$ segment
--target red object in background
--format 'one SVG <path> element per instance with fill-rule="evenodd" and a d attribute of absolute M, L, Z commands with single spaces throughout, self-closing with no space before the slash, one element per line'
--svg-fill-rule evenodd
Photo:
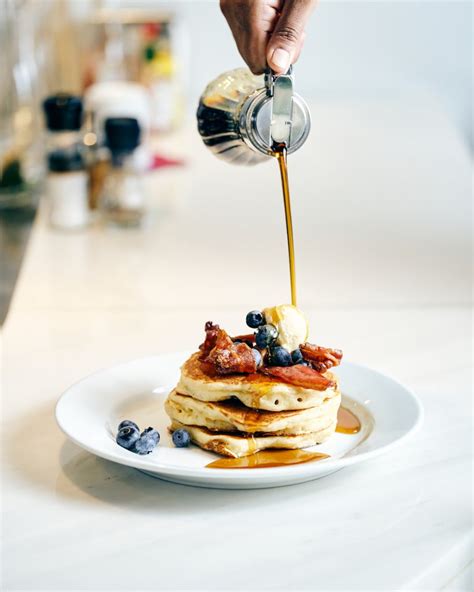
<path fill-rule="evenodd" d="M 148 23 L 144 25 L 143 26 L 143 32 L 146 39 L 155 39 L 159 36 L 161 28 L 161 23 Z"/>
<path fill-rule="evenodd" d="M 182 159 L 175 159 L 164 156 L 157 154 L 153 156 L 152 162 L 150 166 L 150 170 L 154 170 L 165 167 L 184 166 L 186 161 Z"/>

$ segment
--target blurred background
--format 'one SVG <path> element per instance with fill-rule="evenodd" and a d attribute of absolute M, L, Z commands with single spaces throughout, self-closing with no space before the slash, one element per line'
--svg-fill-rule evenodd
<path fill-rule="evenodd" d="M 4 320 L 39 204 L 44 225 L 36 253 L 68 250 L 75 274 L 66 285 L 67 270 L 46 265 L 35 287 L 34 304 L 48 307 L 54 291 L 62 290 L 69 305 L 97 304 L 97 279 L 107 268 L 111 276 L 101 284 L 100 301 L 106 306 L 120 289 L 123 302 L 168 307 L 189 303 L 186 286 L 198 286 L 192 304 L 208 308 L 240 306 L 242 280 L 250 303 L 288 300 L 284 225 L 276 167 L 270 164 L 239 168 L 217 160 L 201 142 L 196 131 L 195 112 L 201 91 L 220 73 L 244 65 L 216 1 L 102 0 L 0 0 L 0 243 L 1 249 L 0 318 Z M 470 303 L 472 104 L 472 2 L 442 1 L 321 1 L 308 28 L 305 48 L 295 70 L 296 89 L 310 104 L 313 122 L 310 139 L 290 160 L 301 305 L 355 306 L 459 304 Z M 202 274 L 202 261 L 232 271 L 236 287 L 224 286 L 215 273 Z M 107 118 L 131 118 L 137 122 L 138 130 L 104 129 Z M 142 266 L 133 288 L 126 279 L 139 260 Z M 218 250 L 215 245 L 226 245 L 231 235 L 239 248 Z M 117 268 L 110 262 L 119 249 L 123 265 Z M 149 277 L 162 278 L 158 296 Z M 127 148 L 114 146 L 117 137 L 128 138 Z"/>

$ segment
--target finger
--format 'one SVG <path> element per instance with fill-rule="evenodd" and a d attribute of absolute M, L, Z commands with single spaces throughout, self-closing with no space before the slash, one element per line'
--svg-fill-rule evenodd
<path fill-rule="evenodd" d="M 280 13 L 275 10 L 271 9 L 267 7 L 258 18 L 256 25 L 266 32 L 271 33 L 273 32 L 280 16 Z"/>
<path fill-rule="evenodd" d="M 280 12 L 283 8 L 284 0 L 240 0 L 220 0 L 220 7 L 230 27 L 240 54 L 253 73 L 258 74 L 264 71 L 267 66 L 266 51 L 271 34 L 274 30 L 280 16 Z"/>
<path fill-rule="evenodd" d="M 257 4 L 250 8 L 241 3 L 238 3 L 233 0 L 220 0 L 220 7 L 228 23 L 237 46 L 238 51 L 253 73 L 260 73 L 264 70 L 266 63 L 266 57 L 265 52 L 268 41 L 268 35 L 264 30 L 262 23 L 258 27 L 259 5 Z"/>
<path fill-rule="evenodd" d="M 275 28 L 268 45 L 266 54 L 268 64 L 275 73 L 284 73 L 295 60 L 301 45 L 305 26 L 315 4 L 315 0 L 286 0 L 281 15 L 276 24 Z"/>
<path fill-rule="evenodd" d="M 248 28 L 244 37 L 239 45 L 239 50 L 241 54 L 251 70 L 255 74 L 259 74 L 263 72 L 267 66 L 266 59 L 266 50 L 270 36 L 274 29 L 278 20 L 279 16 L 277 9 L 282 6 L 284 0 L 265 0 L 262 2 L 254 2 L 249 14 L 249 19 Z"/>
<path fill-rule="evenodd" d="M 262 20 L 260 25 L 262 30 L 267 33 L 272 34 L 275 29 L 276 26 L 279 18 L 279 14 L 275 13 L 272 18 L 269 18 Z"/>
<path fill-rule="evenodd" d="M 270 35 L 261 29 L 262 28 L 257 29 L 253 28 L 239 35 L 234 36 L 236 41 L 238 51 L 250 69 L 254 74 L 259 74 L 263 72 L 267 66 L 266 61 L 266 49 Z"/>
<path fill-rule="evenodd" d="M 266 53 L 266 49 L 270 35 L 264 31 L 259 29 L 258 31 L 253 31 L 251 36 L 248 41 L 243 43 L 241 49 L 239 46 L 239 51 L 252 72 L 254 74 L 261 74 L 267 68 Z"/>

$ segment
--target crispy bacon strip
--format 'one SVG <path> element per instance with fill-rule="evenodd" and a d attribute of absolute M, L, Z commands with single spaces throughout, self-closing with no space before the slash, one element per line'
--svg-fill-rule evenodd
<path fill-rule="evenodd" d="M 250 347 L 245 343 L 234 343 L 227 333 L 222 329 L 218 329 L 214 347 L 212 349 L 204 360 L 205 362 L 213 364 L 218 374 L 226 374 L 241 373 L 248 374 L 256 372 L 257 366 L 255 358 Z"/>
<path fill-rule="evenodd" d="M 324 372 L 335 366 L 339 365 L 343 355 L 341 350 L 326 348 L 308 343 L 303 343 L 300 348 L 304 359 L 311 363 L 312 367 L 319 372 Z"/>
<path fill-rule="evenodd" d="M 283 381 L 295 386 L 322 391 L 328 388 L 335 386 L 335 382 L 327 378 L 311 367 L 300 364 L 292 366 L 284 367 L 264 367 L 259 369 L 259 371 L 266 375 L 273 376 Z"/>
<path fill-rule="evenodd" d="M 255 335 L 256 334 L 252 333 L 250 334 L 240 335 L 233 337 L 232 336 L 232 341 L 235 342 L 242 342 L 246 343 L 250 346 L 251 346 L 255 345 Z"/>
<path fill-rule="evenodd" d="M 205 325 L 205 329 L 206 335 L 205 340 L 199 347 L 201 352 L 200 359 L 203 360 L 207 357 L 213 348 L 215 347 L 219 331 L 220 329 L 218 324 L 214 325 L 211 321 L 207 321 Z"/>

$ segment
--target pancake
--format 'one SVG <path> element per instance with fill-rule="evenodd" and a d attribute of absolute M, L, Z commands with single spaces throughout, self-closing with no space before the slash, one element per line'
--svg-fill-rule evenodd
<path fill-rule="evenodd" d="M 322 443 L 334 433 L 336 426 L 335 421 L 319 431 L 311 433 L 291 436 L 287 435 L 261 434 L 252 435 L 229 433 L 225 432 L 219 433 L 213 432 L 202 427 L 185 425 L 173 419 L 170 429 L 174 430 L 184 428 L 188 431 L 193 442 L 201 448 L 212 451 L 224 456 L 238 458 L 266 449 L 300 449 Z"/>
<path fill-rule="evenodd" d="M 308 409 L 283 411 L 279 412 L 253 409 L 245 406 L 238 400 L 232 399 L 220 402 L 206 402 L 178 393 L 175 388 L 170 394 L 165 404 L 165 409 L 170 418 L 186 425 L 206 427 L 209 431 L 215 431 L 256 433 L 263 432 L 278 435 L 297 435 L 318 432 L 336 420 L 341 398 L 339 394 L 323 401 L 320 405 Z"/>
<path fill-rule="evenodd" d="M 270 411 L 300 410 L 320 406 L 324 400 L 339 396 L 338 386 L 321 391 L 295 386 L 281 381 L 276 378 L 260 374 L 223 376 L 214 374 L 199 360 L 199 351 L 190 357 L 181 368 L 181 378 L 175 390 L 181 394 L 190 396 L 201 401 L 212 402 L 222 401 L 235 397 L 248 407 Z M 325 376 L 337 382 L 337 376 L 327 371 Z"/>

